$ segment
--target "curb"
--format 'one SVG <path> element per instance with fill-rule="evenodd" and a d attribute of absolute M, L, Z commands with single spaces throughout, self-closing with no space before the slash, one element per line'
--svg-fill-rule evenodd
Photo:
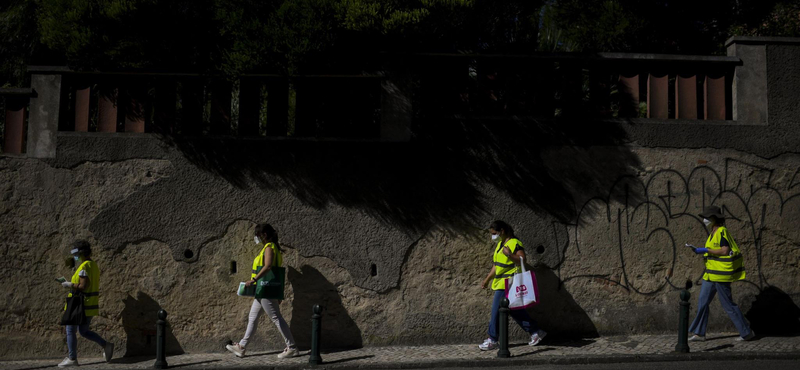
<path fill-rule="evenodd" d="M 471 359 L 432 361 L 408 363 L 362 364 L 324 364 L 319 365 L 297 364 L 278 366 L 251 365 L 239 367 L 219 367 L 223 369 L 250 370 L 263 370 L 267 369 L 282 370 L 298 370 L 303 369 L 326 370 L 343 370 L 348 369 L 371 370 L 406 369 L 451 368 L 515 367 L 545 365 L 580 365 L 626 363 L 703 361 L 726 360 L 800 360 L 800 352 L 775 353 L 767 352 L 738 352 L 714 353 L 700 352 L 698 353 L 675 353 L 656 355 L 606 355 L 571 357 L 543 357 L 532 359 L 521 358 L 495 359 Z"/>

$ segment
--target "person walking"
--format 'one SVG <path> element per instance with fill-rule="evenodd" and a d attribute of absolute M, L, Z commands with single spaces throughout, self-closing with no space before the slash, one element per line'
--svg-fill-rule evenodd
<path fill-rule="evenodd" d="M 108 362 L 113 358 L 114 344 L 105 340 L 96 333 L 88 329 L 93 318 L 99 314 L 99 299 L 100 273 L 97 263 L 91 259 L 92 252 L 90 244 L 84 240 L 77 240 L 72 246 L 71 253 L 78 267 L 69 281 L 62 281 L 61 286 L 70 289 L 69 297 L 81 291 L 85 297 L 84 304 L 85 321 L 80 325 L 66 325 L 66 329 L 68 356 L 57 366 L 61 368 L 75 366 L 79 366 L 77 358 L 77 341 L 76 332 L 80 333 L 81 336 L 94 342 L 102 347 L 104 360 Z"/>
<path fill-rule="evenodd" d="M 515 237 L 513 228 L 503 221 L 497 220 L 492 223 L 489 228 L 492 240 L 497 242 L 493 255 L 493 266 L 481 285 L 481 289 L 486 289 L 490 282 L 494 294 L 488 333 L 489 337 L 478 347 L 482 350 L 492 350 L 498 348 L 498 328 L 500 304 L 505 297 L 505 282 L 520 270 L 517 265 L 525 262 L 525 253 L 521 241 Z M 539 329 L 535 320 L 531 318 L 525 309 L 510 310 L 510 315 L 531 337 L 529 345 L 534 346 L 540 343 L 547 333 Z"/>
<path fill-rule="evenodd" d="M 281 359 L 298 356 L 298 351 L 293 336 L 287 323 L 280 313 L 279 305 L 280 301 L 276 299 L 269 299 L 256 296 L 250 309 L 246 331 L 244 337 L 237 343 L 226 345 L 226 349 L 238 357 L 244 357 L 249 339 L 256 329 L 259 317 L 263 310 L 278 329 L 284 340 L 287 347 L 277 357 Z M 253 285 L 273 267 L 282 267 L 282 251 L 280 247 L 278 234 L 271 225 L 265 223 L 256 225 L 254 241 L 261 248 L 253 261 L 251 279 L 244 284 L 249 287 Z"/>
<path fill-rule="evenodd" d="M 709 317 L 709 304 L 718 292 L 722 307 L 734 324 L 740 335 L 736 340 L 745 341 L 753 339 L 755 335 L 746 321 L 739 307 L 734 303 L 731 290 L 731 282 L 745 279 L 746 275 L 742 255 L 739 248 L 725 226 L 725 219 L 719 207 L 715 206 L 708 206 L 699 216 L 703 218 L 704 223 L 711 231 L 703 248 L 694 248 L 694 252 L 704 256 L 705 267 L 701 289 L 698 299 L 698 307 L 697 314 L 689 329 L 692 334 L 688 341 L 704 341 Z M 694 247 L 688 243 L 687 246 Z"/>

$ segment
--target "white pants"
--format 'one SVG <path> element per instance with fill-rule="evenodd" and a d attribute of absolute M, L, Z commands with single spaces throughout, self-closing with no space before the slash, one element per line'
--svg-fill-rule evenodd
<path fill-rule="evenodd" d="M 278 300 L 260 299 L 254 299 L 249 315 L 248 323 L 245 335 L 239 342 L 240 346 L 245 347 L 247 344 L 251 336 L 257 328 L 258 323 L 258 319 L 262 311 L 266 313 L 270 320 L 275 324 L 285 341 L 287 347 L 295 347 L 294 339 L 287 323 L 280 313 Z"/>

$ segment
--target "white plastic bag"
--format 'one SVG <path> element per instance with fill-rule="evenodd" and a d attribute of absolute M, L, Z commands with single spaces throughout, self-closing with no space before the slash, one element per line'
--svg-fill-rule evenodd
<path fill-rule="evenodd" d="M 510 279 L 506 279 L 506 296 L 509 301 L 509 309 L 522 309 L 539 304 L 539 294 L 535 274 L 531 271 L 525 269 L 524 260 L 521 264 L 521 272 L 517 273 Z"/>

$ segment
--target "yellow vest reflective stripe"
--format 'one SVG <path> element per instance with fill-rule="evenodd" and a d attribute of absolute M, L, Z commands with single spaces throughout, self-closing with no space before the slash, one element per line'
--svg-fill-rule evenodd
<path fill-rule="evenodd" d="M 84 261 L 76 270 L 71 278 L 71 282 L 77 286 L 80 282 L 80 272 L 84 270 L 86 271 L 89 282 L 89 286 L 84 289 L 83 293 L 85 297 L 84 302 L 85 316 L 97 316 L 99 313 L 99 277 L 100 273 L 96 262 L 92 261 Z M 67 297 L 72 297 L 72 292 L 70 292 Z M 64 309 L 66 310 L 66 304 Z"/>
<path fill-rule="evenodd" d="M 518 268 L 513 261 L 502 252 L 503 246 L 507 246 L 513 255 L 520 248 L 522 248 L 522 242 L 515 238 L 511 238 L 502 246 L 502 241 L 498 242 L 493 255 L 493 263 L 495 267 L 495 276 L 492 283 L 492 290 L 505 290 L 505 280 L 511 277 L 518 272 Z"/>
<path fill-rule="evenodd" d="M 733 238 L 724 226 L 720 226 L 709 238 L 704 246 L 710 250 L 715 249 L 721 249 L 720 242 L 723 237 L 728 241 L 731 254 L 726 256 L 720 256 L 705 254 L 705 269 L 703 277 L 704 280 L 716 282 L 731 282 L 745 279 L 746 275 L 742 255 L 738 247 Z"/>
<path fill-rule="evenodd" d="M 256 277 L 258 269 L 264 265 L 264 254 L 266 249 L 270 247 L 273 251 L 273 261 L 272 266 L 277 267 L 282 267 L 282 254 L 274 243 L 267 243 L 260 251 L 253 261 L 251 277 L 253 279 Z"/>

